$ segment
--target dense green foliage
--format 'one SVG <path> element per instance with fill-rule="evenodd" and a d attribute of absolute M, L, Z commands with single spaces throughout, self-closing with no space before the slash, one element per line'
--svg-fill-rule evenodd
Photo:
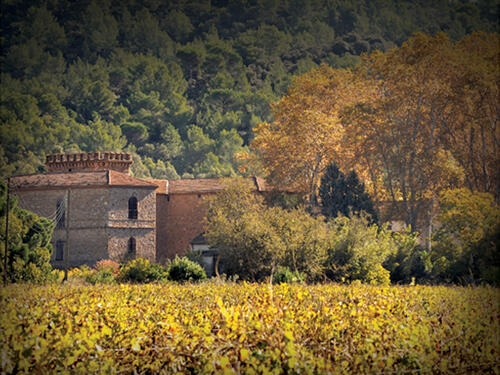
<path fill-rule="evenodd" d="M 336 163 L 331 163 L 327 168 L 321 179 L 319 190 L 320 203 L 323 215 L 329 218 L 334 218 L 340 215 L 347 216 L 355 215 L 359 216 L 363 212 L 370 215 L 370 220 L 375 223 L 378 221 L 376 212 L 372 201 L 365 189 L 364 185 L 359 179 L 354 169 L 346 177 L 342 171 L 340 171 Z"/>
<path fill-rule="evenodd" d="M 262 203 L 262 198 L 251 191 L 250 187 L 241 182 L 233 181 L 227 188 L 216 196 L 208 199 L 207 223 L 205 236 L 212 247 L 218 249 L 223 271 L 230 275 L 237 275 L 244 280 L 261 281 L 269 277 L 284 281 L 295 278 L 305 281 L 319 281 L 327 277 L 332 280 L 349 282 L 355 280 L 380 284 L 388 284 L 390 272 L 382 266 L 405 244 L 407 252 L 414 253 L 416 246 L 415 241 L 409 246 L 415 235 L 408 233 L 393 234 L 385 227 L 372 224 L 365 213 L 350 218 L 342 216 L 326 223 L 323 216 L 313 217 L 302 207 L 287 210 L 279 207 L 268 207 Z M 388 265 L 394 268 L 394 261 Z M 274 272 L 279 272 L 281 276 L 276 276 Z"/>
<path fill-rule="evenodd" d="M 292 271 L 287 267 L 280 266 L 277 270 L 273 275 L 272 278 L 272 282 L 276 284 L 289 283 L 296 283 L 301 282 L 305 279 L 305 275 L 299 272 L 296 272 Z"/>
<path fill-rule="evenodd" d="M 52 244 L 50 243 L 54 226 L 53 222 L 46 218 L 39 217 L 33 213 L 18 207 L 16 198 L 11 195 L 9 205 L 9 232 L 8 245 L 7 276 L 9 281 L 14 282 L 18 282 L 25 281 L 37 283 L 42 283 L 54 280 L 56 276 L 49 262 L 52 252 Z M 1 256 L 0 272 L 3 278 L 3 273 L 5 250 L 5 232 L 7 208 L 6 202 L 7 194 L 7 186 L 0 180 L 0 258 Z"/>
<path fill-rule="evenodd" d="M 94 285 L 98 283 L 101 284 L 111 284 L 115 283 L 115 282 L 120 270 L 120 264 L 116 262 L 110 260 L 104 259 L 106 260 L 101 260 L 96 263 L 93 270 L 89 269 L 86 265 L 78 269 L 69 270 L 68 275 L 71 274 L 73 277 L 77 275 L 82 278 L 88 283 Z"/>
<path fill-rule="evenodd" d="M 498 359 L 500 345 L 498 340 L 499 290 L 488 287 L 470 288 L 437 286 L 378 287 L 366 285 L 276 285 L 216 283 L 145 285 L 101 285 L 97 287 L 57 286 L 27 288 L 15 285 L 0 289 L 0 373 L 64 373 L 87 374 L 103 373 L 248 374 L 394 374 L 416 373 L 429 374 L 497 374 L 500 370 Z"/>
<path fill-rule="evenodd" d="M 206 279 L 206 275 L 204 269 L 197 263 L 192 261 L 185 257 L 181 258 L 176 257 L 168 266 L 168 279 L 172 281 L 180 281 L 178 282 L 189 281 L 194 282 Z"/>
<path fill-rule="evenodd" d="M 239 166 L 233 155 L 245 149 L 251 137 L 251 130 L 258 122 L 270 120 L 269 102 L 281 97 L 294 75 L 303 73 L 323 62 L 338 68 L 356 63 L 359 54 L 400 44 L 417 30 L 432 34 L 443 29 L 454 41 L 475 30 L 498 31 L 498 9 L 495 1 L 468 2 L 356 1 L 295 0 L 291 1 L 126 1 L 52 1 L 44 2 L 9 0 L 1 3 L 1 32 L 0 176 L 42 171 L 45 154 L 64 151 L 125 150 L 134 153 L 134 173 L 140 177 L 177 178 L 181 176 L 228 176 L 236 174 Z"/>
<path fill-rule="evenodd" d="M 327 275 L 331 278 L 338 281 L 351 280 L 358 280 L 378 284 L 390 284 L 389 271 L 382 267 L 383 262 L 391 255 L 397 252 L 397 243 L 393 240 L 391 232 L 385 226 L 379 227 L 375 224 L 370 225 L 366 215 L 360 217 L 354 216 L 352 218 L 342 217 L 337 218 L 331 225 L 332 244 L 329 250 L 329 256 L 327 262 Z"/>
<path fill-rule="evenodd" d="M 94 272 L 89 272 L 85 277 L 85 281 L 92 285 L 99 284 L 111 284 L 115 282 L 115 276 L 113 273 L 111 269 L 107 268 L 103 269 L 97 270 Z"/>
<path fill-rule="evenodd" d="M 251 191 L 251 187 L 244 182 L 236 180 L 229 182 L 226 189 L 215 196 L 207 199 L 208 207 L 205 237 L 211 246 L 219 251 L 220 261 L 224 272 L 230 275 L 238 275 L 242 280 L 261 281 L 277 272 L 279 266 L 286 266 L 297 273 L 304 273 L 309 281 L 316 280 L 321 276 L 329 242 L 327 225 L 323 220 L 317 219 L 308 214 L 303 207 L 290 210 L 286 210 L 279 207 L 269 207 L 263 204 L 263 197 Z"/>
<path fill-rule="evenodd" d="M 117 279 L 120 281 L 138 283 L 145 283 L 157 281 L 161 280 L 165 280 L 168 276 L 166 269 L 161 265 L 157 263 L 153 263 L 146 259 L 142 258 L 138 258 L 128 262 L 121 267 L 119 274 Z"/>
<path fill-rule="evenodd" d="M 208 208 L 205 235 L 211 246 L 219 251 L 221 271 L 231 275 L 236 275 L 243 280 L 262 281 L 270 277 L 281 282 L 296 279 L 312 282 L 328 279 L 338 282 L 351 282 L 357 280 L 361 282 L 386 285 L 390 283 L 481 283 L 500 284 L 499 238 L 500 210 L 489 193 L 473 193 L 464 189 L 445 191 L 441 197 L 441 211 L 437 219 L 441 226 L 435 232 L 432 249 L 425 249 L 419 243 L 418 234 L 408 229 L 398 232 L 388 230 L 388 224 L 378 225 L 365 212 L 350 216 L 339 216 L 328 221 L 322 216 L 312 216 L 302 207 L 287 209 L 265 205 L 261 196 L 254 193 L 249 185 L 236 179 L 227 183 L 226 189 L 215 196 L 207 199 Z"/>
<path fill-rule="evenodd" d="M 467 189 L 445 190 L 440 197 L 440 212 L 437 218 L 440 226 L 434 234 L 432 251 L 429 255 L 435 267 L 430 272 L 434 278 L 454 282 L 467 282 L 479 280 L 500 285 L 500 207 L 494 200 L 492 194 L 471 191 Z"/>
<path fill-rule="evenodd" d="M 127 283 L 148 283 L 168 280 L 181 282 L 188 281 L 192 282 L 206 280 L 206 273 L 200 265 L 184 257 L 180 258 L 177 257 L 166 266 L 155 263 L 143 258 L 134 259 L 120 265 L 112 260 L 102 260 L 97 263 L 93 270 L 85 266 L 80 268 L 76 268 L 69 271 L 70 278 L 76 279 L 80 278 L 93 285 L 98 283 L 103 284 L 112 284 L 116 282 Z"/>

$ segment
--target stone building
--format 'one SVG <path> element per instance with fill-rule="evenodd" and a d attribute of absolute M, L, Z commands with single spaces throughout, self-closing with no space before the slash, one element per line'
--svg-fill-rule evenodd
<path fill-rule="evenodd" d="M 178 254 L 182 254 L 193 248 L 200 250 L 205 259 L 209 273 L 213 254 L 203 242 L 203 219 L 205 212 L 202 202 L 204 196 L 216 193 L 225 187 L 220 179 L 157 180 L 136 178 L 128 175 L 132 160 L 130 154 L 107 152 L 84 153 L 48 155 L 46 161 L 47 173 L 12 177 L 10 181 L 10 188 L 18 197 L 20 206 L 44 217 L 54 218 L 56 225 L 52 241 L 54 249 L 51 261 L 58 268 L 79 266 L 85 264 L 91 266 L 101 259 L 111 259 L 119 262 L 132 258 L 141 257 L 162 263 Z M 268 189 L 261 178 L 250 178 L 248 182 L 254 186 L 255 191 L 263 192 Z"/>

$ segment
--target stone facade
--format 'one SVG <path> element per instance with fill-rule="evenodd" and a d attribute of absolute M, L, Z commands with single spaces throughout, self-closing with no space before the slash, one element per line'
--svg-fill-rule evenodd
<path fill-rule="evenodd" d="M 69 254 L 64 254 L 64 258 L 68 258 L 69 265 L 74 266 L 91 263 L 107 257 L 106 211 L 109 194 L 107 188 L 89 188 L 75 189 L 51 188 L 49 189 L 25 189 L 16 191 L 20 207 L 31 210 L 40 216 L 53 218 L 57 216 L 60 222 L 55 228 L 52 240 L 52 244 L 55 250 L 57 241 L 63 241 L 65 245 L 69 242 L 71 250 Z M 54 266 L 60 268 L 64 267 L 64 259 L 55 261 L 56 251 L 54 251 L 51 260 Z M 68 194 L 70 199 L 69 216 L 67 214 L 66 209 Z M 59 213 L 57 212 L 58 202 L 63 204 Z M 95 207 L 89 211 L 88 207 Z"/>
<path fill-rule="evenodd" d="M 192 249 L 193 239 L 202 237 L 204 230 L 203 218 L 207 212 L 202 199 L 223 189 L 225 185 L 222 179 L 158 180 L 144 180 L 128 176 L 128 168 L 132 162 L 130 154 L 106 152 L 91 152 L 87 153 L 47 155 L 47 173 L 12 177 L 10 186 L 13 193 L 19 197 L 19 205 L 41 216 L 63 220 L 55 229 L 52 240 L 54 249 L 51 261 L 54 266 L 59 268 L 86 265 L 92 266 L 101 259 L 109 259 L 119 262 L 139 257 L 163 263 Z M 263 192 L 267 189 L 263 180 L 258 178 L 250 178 L 245 181 L 256 191 Z M 213 254 L 203 247 L 208 262 L 213 262 Z M 209 269 L 213 268 L 213 264 L 206 264 Z"/>
<path fill-rule="evenodd" d="M 86 171 L 93 171 L 111 169 L 128 174 L 130 166 L 133 162 L 130 154 L 126 153 L 104 152 L 90 152 L 88 153 L 60 154 L 54 154 L 46 156 L 46 165 L 48 172 L 73 172 L 85 170 Z"/>
<path fill-rule="evenodd" d="M 108 209 L 108 218 L 107 222 L 108 232 L 108 247 L 109 259 L 120 261 L 126 260 L 130 255 L 128 252 L 128 242 L 130 238 L 135 238 L 136 242 L 136 251 L 135 256 L 149 259 L 151 261 L 156 261 L 156 196 L 154 190 L 150 189 L 141 189 L 129 187 L 125 188 L 110 188 L 110 201 Z M 131 197 L 137 198 L 137 207 L 138 215 L 137 219 L 128 219 L 128 202 Z"/>
<path fill-rule="evenodd" d="M 52 173 L 11 177 L 11 189 L 19 200 L 19 206 L 34 212 L 38 215 L 54 219 L 57 223 L 52 240 L 54 250 L 51 259 L 53 265 L 58 268 L 82 266 L 84 264 L 92 266 L 101 259 L 109 259 L 120 262 L 131 257 L 143 257 L 152 261 L 156 261 L 156 193 L 157 185 L 147 181 L 133 178 L 122 172 L 109 169 L 94 171 L 95 161 L 100 159 L 110 163 L 106 166 L 116 167 L 121 171 L 123 166 L 132 164 L 131 157 L 113 153 L 89 153 L 72 155 L 51 155 L 47 157 L 49 167 L 59 163 L 74 167 L 71 163 L 79 163 L 79 168 L 85 168 L 85 162 L 90 170 Z M 132 196 L 136 201 L 137 218 L 129 218 L 129 200 Z"/>
<path fill-rule="evenodd" d="M 136 257 L 143 257 L 152 261 L 156 259 L 155 231 L 156 203 L 154 189 L 110 187 L 86 188 L 74 188 L 68 189 L 58 188 L 31 190 L 27 189 L 16 191 L 20 207 L 31 210 L 40 216 L 49 217 L 56 216 L 57 203 L 63 201 L 65 206 L 69 195 L 69 218 L 64 207 L 64 224 L 59 224 L 54 231 L 52 242 L 54 249 L 51 260 L 54 266 L 58 268 L 63 268 L 67 258 L 69 267 L 74 267 L 86 264 L 91 266 L 101 259 L 111 259 L 119 262 L 127 259 L 129 250 L 128 241 L 132 236 L 136 242 Z M 138 198 L 138 220 L 128 219 L 128 200 L 132 195 Z M 63 260 L 56 260 L 56 241 L 64 241 L 65 251 Z M 68 243 L 69 241 L 69 253 L 66 253 Z"/>

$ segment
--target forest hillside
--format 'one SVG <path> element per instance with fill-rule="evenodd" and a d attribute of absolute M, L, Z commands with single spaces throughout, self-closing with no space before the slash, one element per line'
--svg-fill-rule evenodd
<path fill-rule="evenodd" d="M 127 151 L 134 154 L 133 174 L 140 177 L 166 178 L 231 176 L 238 173 L 238 162 L 233 158 L 236 153 L 246 150 L 253 137 L 252 129 L 259 123 L 273 121 L 269 103 L 279 100 L 285 93 L 294 76 L 305 73 L 323 63 L 337 69 L 357 64 L 360 54 L 399 46 L 418 30 L 431 35 L 444 30 L 453 42 L 476 30 L 494 32 L 498 30 L 498 1 L 407 1 L 385 0 L 369 1 L 323 0 L 155 1 L 68 1 L 64 0 L 32 1 L 4 0 L 1 4 L 1 19 L 0 176 L 34 173 L 44 170 L 45 155 L 50 153 L 100 150 Z"/>

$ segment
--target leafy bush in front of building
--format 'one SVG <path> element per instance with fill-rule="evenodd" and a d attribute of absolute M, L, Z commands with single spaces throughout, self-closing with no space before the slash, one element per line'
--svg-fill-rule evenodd
<path fill-rule="evenodd" d="M 93 271 L 86 276 L 85 279 L 88 283 L 94 285 L 99 283 L 102 284 L 111 284 L 115 282 L 115 276 L 111 268 L 104 268 L 102 269 Z"/>
<path fill-rule="evenodd" d="M 277 271 L 274 273 L 273 278 L 273 283 L 277 284 L 288 283 L 299 283 L 306 279 L 304 274 L 297 271 L 293 271 L 291 270 L 287 267 L 278 267 Z"/>
<path fill-rule="evenodd" d="M 393 238 L 391 233 L 384 224 L 382 227 L 375 224 L 370 224 L 369 219 L 364 213 L 360 216 L 346 217 L 342 216 L 335 219 L 330 223 L 331 227 L 331 239 L 332 241 L 328 259 L 325 265 L 327 277 L 335 281 L 350 281 L 359 280 L 362 282 L 387 284 L 386 279 L 391 274 L 381 267 L 385 260 L 397 252 L 398 247 Z"/>
<path fill-rule="evenodd" d="M 120 270 L 120 272 L 117 278 L 118 281 L 138 283 L 147 283 L 167 279 L 167 272 L 163 266 L 157 263 L 153 263 L 146 259 L 142 258 L 137 258 L 126 263 Z"/>
<path fill-rule="evenodd" d="M 206 202 L 208 206 L 205 237 L 212 248 L 218 249 L 225 273 L 229 275 L 238 275 L 244 281 L 262 281 L 273 275 L 281 265 L 305 274 L 308 281 L 315 281 L 323 275 L 323 265 L 327 258 L 327 253 L 330 243 L 327 225 L 322 218 L 312 217 L 302 206 L 296 209 L 286 210 L 279 207 L 269 207 L 264 204 L 262 197 L 252 192 L 252 187 L 243 180 L 235 179 L 227 182 L 225 189 L 216 195 L 207 198 Z"/>
<path fill-rule="evenodd" d="M 112 260 L 108 259 L 102 259 L 95 264 L 94 268 L 98 271 L 109 270 L 112 274 L 116 275 L 119 273 L 120 269 L 120 264 Z"/>
<path fill-rule="evenodd" d="M 168 279 L 174 281 L 200 281 L 206 279 L 206 274 L 203 268 L 197 263 L 192 261 L 185 257 L 180 258 L 176 257 L 168 267 Z"/>
<path fill-rule="evenodd" d="M 379 264 L 374 267 L 368 270 L 367 275 L 366 273 L 365 281 L 373 285 L 386 285 L 386 286 L 391 284 L 390 273 L 387 269 L 386 269 L 381 265 Z"/>
<path fill-rule="evenodd" d="M 434 281 L 442 282 L 469 283 L 483 282 L 500 285 L 500 256 L 498 250 L 500 243 L 500 207 L 491 193 L 475 192 L 463 188 L 442 191 L 439 200 L 440 212 L 436 219 L 440 224 L 439 228 L 433 233 L 433 244 L 430 256 L 432 267 L 430 278 Z"/>
<path fill-rule="evenodd" d="M 7 259 L 7 276 L 10 282 L 29 282 L 38 284 L 56 281 L 58 276 L 54 271 L 50 263 L 50 259 L 52 251 L 52 246 L 50 242 L 54 228 L 54 223 L 46 218 L 40 217 L 33 213 L 18 206 L 16 196 L 11 193 L 9 205 L 9 229 Z M 0 181 L 0 256 L 2 261 L 0 263 L 0 271 L 3 275 L 3 271 L 5 252 L 5 232 L 7 208 L 7 188 L 6 184 Z"/>

